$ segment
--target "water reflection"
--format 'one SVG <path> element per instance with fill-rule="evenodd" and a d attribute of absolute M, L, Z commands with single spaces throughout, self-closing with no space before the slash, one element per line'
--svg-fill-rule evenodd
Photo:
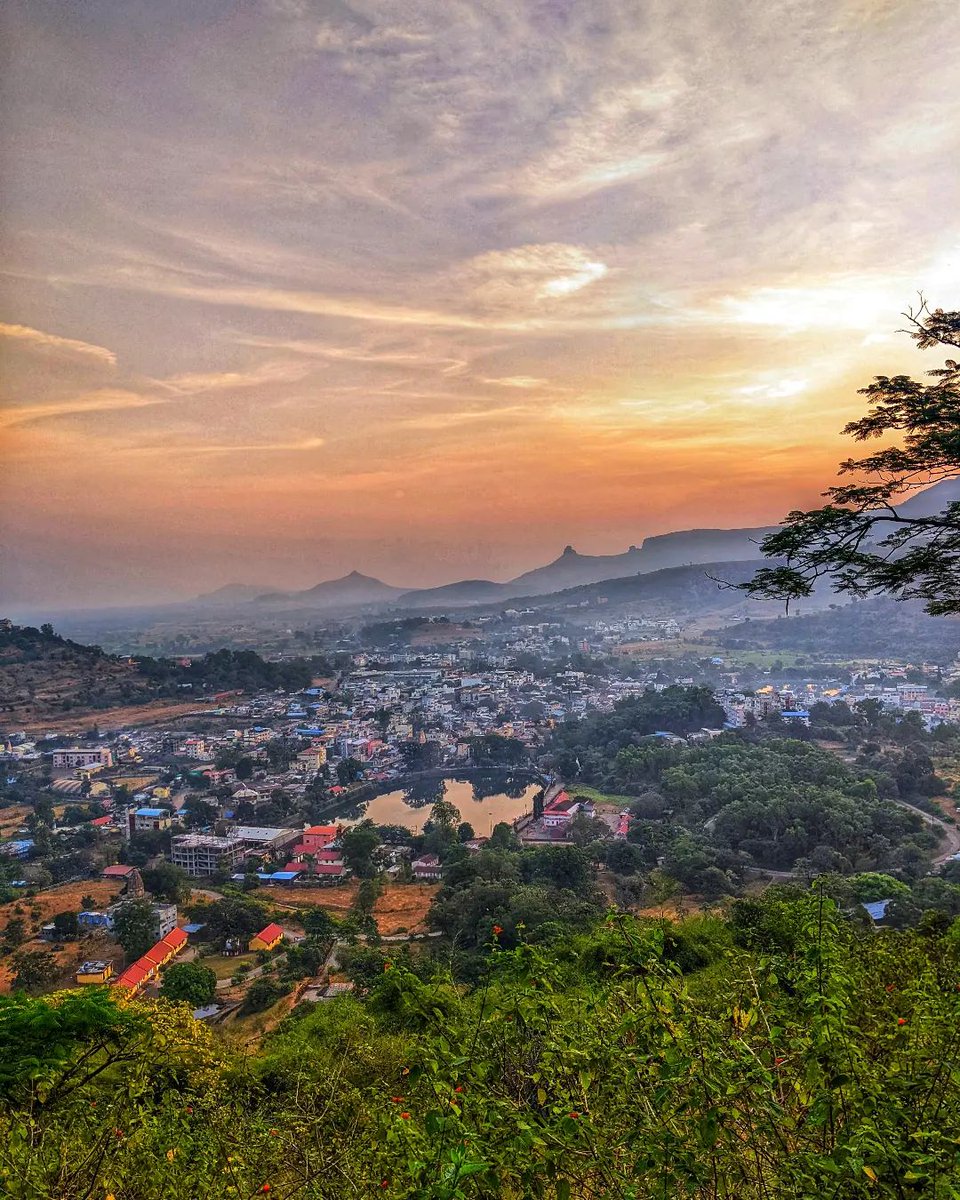
<path fill-rule="evenodd" d="M 347 826 L 367 817 L 378 824 L 401 825 L 418 833 L 429 816 L 430 809 L 438 800 L 445 799 L 459 810 L 461 819 L 470 823 L 479 837 L 489 835 L 494 825 L 502 821 L 510 822 L 532 810 L 534 797 L 540 785 L 529 782 L 529 777 L 492 773 L 464 778 L 444 778 L 410 781 L 406 787 L 381 794 L 346 815 L 334 819 Z"/>

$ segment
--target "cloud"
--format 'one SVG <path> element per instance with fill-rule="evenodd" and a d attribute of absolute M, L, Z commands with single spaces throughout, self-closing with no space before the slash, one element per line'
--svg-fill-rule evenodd
<path fill-rule="evenodd" d="M 29 348 L 43 352 L 50 352 L 70 358 L 82 360 L 91 360 L 108 367 L 115 367 L 117 362 L 116 354 L 109 349 L 82 341 L 68 338 L 34 329 L 23 325 L 0 323 L 0 337 L 7 338 L 23 344 Z"/>
<path fill-rule="evenodd" d="M 0 407 L 0 428 L 9 428 L 67 416 L 87 415 L 103 412 L 115 412 L 149 407 L 164 402 L 159 398 L 119 389 L 101 389 L 94 392 L 59 401 L 41 402 Z"/>

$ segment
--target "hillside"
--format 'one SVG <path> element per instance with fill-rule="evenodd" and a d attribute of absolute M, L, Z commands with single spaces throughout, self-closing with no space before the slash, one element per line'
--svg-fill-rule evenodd
<path fill-rule="evenodd" d="M 791 650 L 812 654 L 831 653 L 841 646 L 846 657 L 899 658 L 948 664 L 960 654 L 960 618 L 929 616 L 918 601 L 900 601 L 879 597 L 849 603 L 818 613 L 767 620 L 752 620 L 747 624 L 707 632 L 705 636 L 726 648 Z"/>
<path fill-rule="evenodd" d="M 257 597 L 255 603 L 259 605 L 274 605 L 287 604 L 295 606 L 328 608 L 343 607 L 358 607 L 387 601 L 402 594 L 403 590 L 353 570 L 348 576 L 323 582 L 303 591 L 267 593 Z"/>
<path fill-rule="evenodd" d="M 330 664 L 321 659 L 268 662 L 252 651 L 219 650 L 192 660 L 143 657 L 122 658 L 104 653 L 100 647 L 84 645 L 59 636 L 49 625 L 39 629 L 0 621 L 0 728 L 14 728 L 46 718 L 89 715 L 111 709 L 169 700 L 197 699 L 224 691 L 247 691 L 280 687 L 293 688 L 309 686 L 315 672 L 324 675 Z"/>
<path fill-rule="evenodd" d="M 48 625 L 40 629 L 1 622 L 0 627 L 0 726 L 16 723 L 42 714 L 60 714 L 73 710 L 101 708 L 128 703 L 141 698 L 146 686 L 134 663 L 105 654 L 99 647 L 83 645 L 56 635 Z"/>
<path fill-rule="evenodd" d="M 773 1197 L 842 1197 L 854 1200 L 949 1200 L 959 1183 L 960 1074 L 956 1065 L 958 930 L 941 924 L 921 932 L 874 931 L 841 916 L 831 899 L 815 892 L 735 905 L 728 919 L 702 917 L 671 924 L 619 916 L 570 938 L 523 945 L 488 921 L 483 962 L 471 984 L 455 980 L 442 956 L 366 950 L 369 969 L 355 972 L 356 995 L 295 1007 L 257 1049 L 245 1051 L 191 1017 L 189 1007 L 157 1001 L 119 1003 L 107 989 L 0 999 L 0 1168 L 11 1199 L 232 1200 L 260 1196 L 317 1200 L 383 1196 L 436 1200 L 591 1200 L 596 1197 L 672 1200 L 766 1200 Z M 269 1028 L 291 1007 L 285 997 L 262 1023 Z"/>

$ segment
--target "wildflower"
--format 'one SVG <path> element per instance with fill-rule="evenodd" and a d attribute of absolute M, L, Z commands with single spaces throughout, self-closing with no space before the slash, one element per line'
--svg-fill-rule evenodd
<path fill-rule="evenodd" d="M 167 1160 L 172 1163 L 176 1157 L 177 1151 L 175 1148 L 170 1148 L 166 1153 Z"/>
<path fill-rule="evenodd" d="M 462 1093 L 463 1089 L 462 1085 L 459 1085 L 454 1088 L 455 1093 Z"/>
<path fill-rule="evenodd" d="M 906 1018 L 900 1017 L 897 1022 L 898 1026 L 903 1026 L 907 1024 Z"/>
<path fill-rule="evenodd" d="M 114 1136 L 119 1139 L 123 1137 L 124 1133 L 122 1129 L 118 1128 L 114 1128 Z"/>
<path fill-rule="evenodd" d="M 389 1185 L 389 1179 L 382 1179 L 380 1183 L 380 1189 L 386 1189 Z"/>
<path fill-rule="evenodd" d="M 279 1129 L 273 1128 L 269 1131 L 271 1136 L 275 1137 L 279 1136 Z"/>
<path fill-rule="evenodd" d="M 109 1193 L 105 1196 L 104 1200 L 115 1200 L 115 1197 L 113 1193 Z"/>
<path fill-rule="evenodd" d="M 572 1111 L 568 1114 L 571 1119 L 579 1119 L 581 1115 L 578 1111 Z"/>
<path fill-rule="evenodd" d="M 401 1096 L 391 1096 L 391 1102 L 395 1104 L 402 1103 L 404 1098 Z"/>
<path fill-rule="evenodd" d="M 886 985 L 886 991 L 891 994 L 895 989 L 895 985 L 892 983 Z"/>
<path fill-rule="evenodd" d="M 186 1114 L 191 1115 L 193 1114 L 193 1108 L 191 1105 L 187 1105 L 184 1110 Z"/>
<path fill-rule="evenodd" d="M 271 1189 L 271 1185 L 268 1183 L 264 1183 L 260 1189 L 262 1193 L 268 1193 Z"/>
<path fill-rule="evenodd" d="M 785 1057 L 775 1057 L 775 1066 L 781 1066 L 785 1061 Z"/>
<path fill-rule="evenodd" d="M 493 935 L 497 936 L 503 932 L 502 927 L 498 925 L 494 925 L 492 928 Z"/>
<path fill-rule="evenodd" d="M 97 1105 L 97 1101 L 92 1101 L 89 1106 L 94 1109 Z"/>
<path fill-rule="evenodd" d="M 389 961 L 385 961 L 383 968 L 384 972 L 389 971 L 392 967 L 392 963 Z"/>
<path fill-rule="evenodd" d="M 410 1113 L 406 1111 L 399 1113 L 401 1119 L 406 1120 L 410 1119 Z"/>

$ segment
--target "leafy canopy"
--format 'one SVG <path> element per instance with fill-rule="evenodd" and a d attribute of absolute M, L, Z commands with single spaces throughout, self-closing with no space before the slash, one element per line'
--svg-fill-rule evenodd
<path fill-rule="evenodd" d="M 818 580 L 829 576 L 834 590 L 858 597 L 879 594 L 922 599 L 929 614 L 940 615 L 960 613 L 960 501 L 949 501 L 941 512 L 906 514 L 897 507 L 912 491 L 960 476 L 960 363 L 948 358 L 942 367 L 928 372 L 928 384 L 905 376 L 879 376 L 859 393 L 869 397 L 870 411 L 843 429 L 859 443 L 894 435 L 900 441 L 859 459 L 849 458 L 840 465 L 840 475 L 856 476 L 856 481 L 832 487 L 824 493 L 830 502 L 817 510 L 790 512 L 779 531 L 766 538 L 760 546 L 766 556 L 783 560 L 782 565 L 763 568 L 740 589 L 757 596 L 790 600 L 811 595 Z M 905 314 L 912 328 L 908 331 L 920 348 L 960 347 L 960 312 L 931 311 L 921 296 L 920 307 Z"/>

